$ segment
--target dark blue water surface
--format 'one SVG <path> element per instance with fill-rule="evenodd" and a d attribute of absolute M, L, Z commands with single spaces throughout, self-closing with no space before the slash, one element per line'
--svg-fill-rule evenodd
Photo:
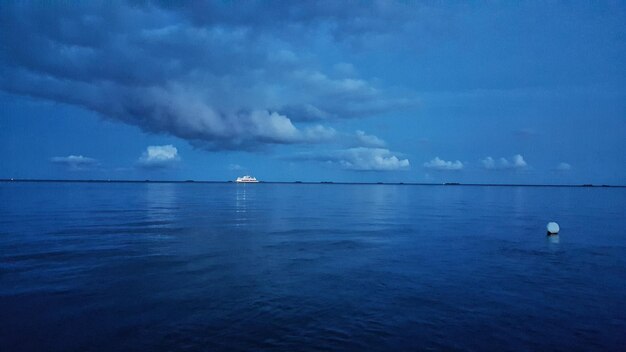
<path fill-rule="evenodd" d="M 626 350 L 626 188 L 567 188 L 304 184 L 248 184 L 0 183 L 0 351 L 93 351 L 242 350 L 320 351 L 369 350 L 561 350 Z M 547 238 L 544 225 L 552 219 L 561 223 L 561 236 Z"/>

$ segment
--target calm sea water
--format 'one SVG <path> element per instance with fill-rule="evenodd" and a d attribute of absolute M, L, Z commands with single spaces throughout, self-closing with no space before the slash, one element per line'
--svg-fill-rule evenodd
<path fill-rule="evenodd" d="M 626 189 L 424 186 L 394 185 L 216 184 L 0 183 L 0 351 L 55 351 L 280 350 L 284 351 L 407 350 L 561 350 L 626 350 Z M 551 219 L 561 223 L 561 236 L 547 238 L 544 225 Z"/>

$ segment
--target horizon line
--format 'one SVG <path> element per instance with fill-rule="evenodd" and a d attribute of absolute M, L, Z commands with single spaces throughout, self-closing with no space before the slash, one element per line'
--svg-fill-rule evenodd
<path fill-rule="evenodd" d="M 335 181 L 299 181 L 260 181 L 257 183 L 278 184 L 323 184 L 366 185 L 408 185 L 431 186 L 510 186 L 523 187 L 575 187 L 598 188 L 626 188 L 626 185 L 594 184 L 590 183 L 580 184 L 526 184 L 504 183 L 468 183 L 452 182 L 436 183 L 414 182 L 357 182 Z M 44 182 L 75 183 L 237 183 L 232 180 L 221 181 L 209 180 L 152 180 L 148 179 L 142 180 L 98 179 L 33 179 L 1 178 L 0 182 L 10 183 L 11 182 Z"/>

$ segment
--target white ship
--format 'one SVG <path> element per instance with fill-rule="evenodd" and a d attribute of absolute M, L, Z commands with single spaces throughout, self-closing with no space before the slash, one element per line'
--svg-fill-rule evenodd
<path fill-rule="evenodd" d="M 236 180 L 237 183 L 257 183 L 259 182 L 256 178 L 251 176 L 246 175 L 242 177 L 238 177 Z"/>

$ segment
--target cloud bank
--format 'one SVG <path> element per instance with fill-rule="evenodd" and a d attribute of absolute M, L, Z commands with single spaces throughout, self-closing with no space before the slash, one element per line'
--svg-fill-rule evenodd
<path fill-rule="evenodd" d="M 187 140 L 197 147 L 212 150 L 253 150 L 274 144 L 312 144 L 330 141 L 333 129 L 325 125 L 309 126 L 310 121 L 330 121 L 334 119 L 362 117 L 395 110 L 413 104 L 414 100 L 389 96 L 369 80 L 356 76 L 356 70 L 350 63 L 340 62 L 327 70 L 317 61 L 309 44 L 317 37 L 337 42 L 341 38 L 356 37 L 367 30 L 384 30 L 368 12 L 379 9 L 379 14 L 391 12 L 375 4 L 365 6 L 367 11 L 329 2 L 316 4 L 284 3 L 280 6 L 268 6 L 263 2 L 251 2 L 233 9 L 233 4 L 215 1 L 180 4 L 173 3 L 116 1 L 112 2 L 51 2 L 47 3 L 9 2 L 0 7 L 0 35 L 3 39 L 3 49 L 0 53 L 0 89 L 10 93 L 35 97 L 78 106 L 98 113 L 105 118 L 136 126 L 147 132 L 169 134 Z M 378 140 L 358 135 L 366 146 L 383 146 Z M 360 23 L 352 18 L 357 12 L 364 16 Z M 297 127 L 293 122 L 304 122 Z"/>
<path fill-rule="evenodd" d="M 462 170 L 464 166 L 462 162 L 458 160 L 454 161 L 447 161 L 443 160 L 438 157 L 436 157 L 430 161 L 423 164 L 424 167 L 428 169 L 443 171 L 455 171 Z"/>
<path fill-rule="evenodd" d="M 64 166 L 73 171 L 84 170 L 91 168 L 97 165 L 97 160 L 92 158 L 79 155 L 70 155 L 63 157 L 62 156 L 52 157 L 50 160 L 52 163 Z"/>
<path fill-rule="evenodd" d="M 528 165 L 524 159 L 522 155 L 518 154 L 512 157 L 511 161 L 503 157 L 496 160 L 489 156 L 481 160 L 483 167 L 488 170 L 505 170 L 524 169 L 528 167 Z"/>
<path fill-rule="evenodd" d="M 328 164 L 337 165 L 346 170 L 361 171 L 392 171 L 405 170 L 410 167 L 410 163 L 408 159 L 402 159 L 393 154 L 389 149 L 379 148 L 355 147 L 326 153 L 312 154 L 302 154 L 289 158 L 292 160 L 309 160 L 323 162 Z"/>

